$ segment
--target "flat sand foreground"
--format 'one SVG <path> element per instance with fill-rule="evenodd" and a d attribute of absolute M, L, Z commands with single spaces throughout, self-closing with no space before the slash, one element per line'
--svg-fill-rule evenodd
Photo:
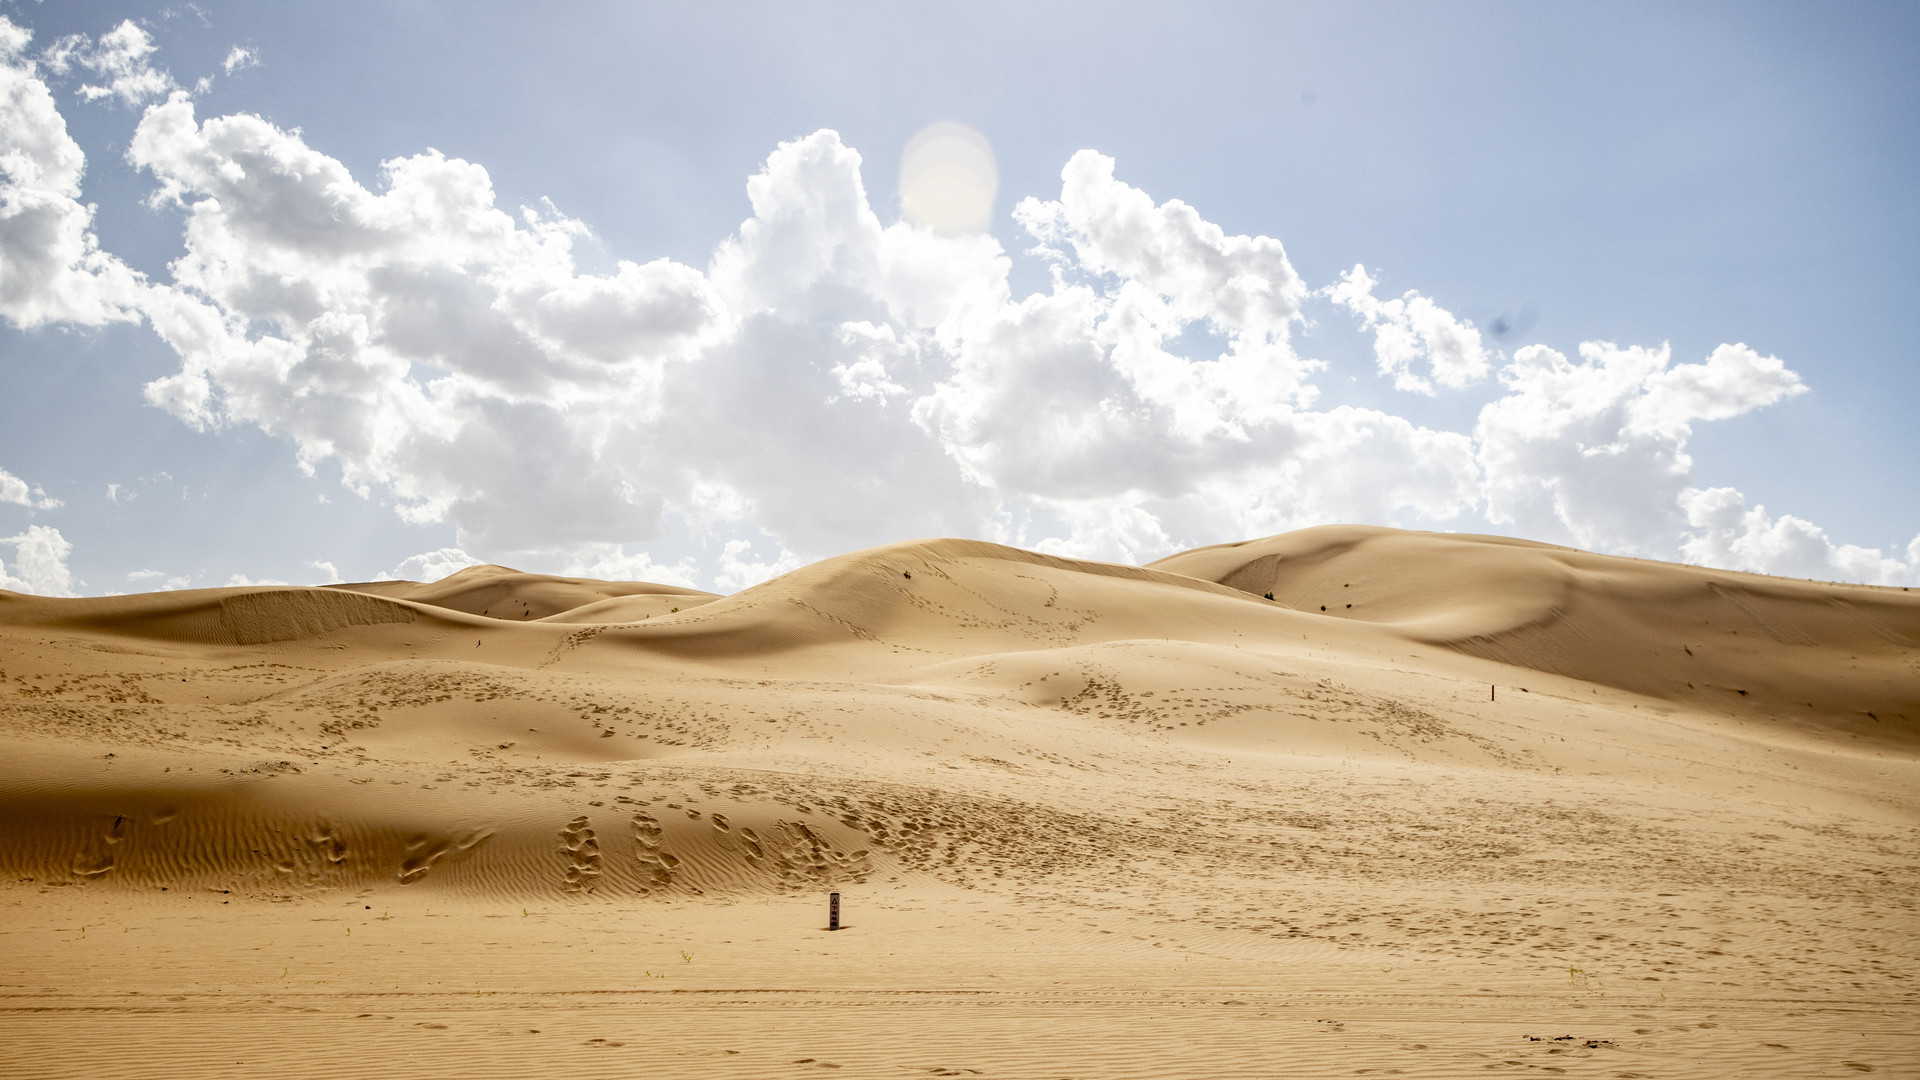
<path fill-rule="evenodd" d="M 440 583 L 220 590 L 80 600 L 0 595 L 0 1076 L 1169 1077 L 1569 1075 L 1603 1077 L 1920 1075 L 1920 593 L 1698 570 L 1506 540 L 1339 527 L 1190 552 L 1144 568 L 1075 562 L 971 541 L 902 543 L 822 562 L 733 596 L 473 568 Z M 844 928 L 825 930 L 830 891 L 843 895 Z"/>

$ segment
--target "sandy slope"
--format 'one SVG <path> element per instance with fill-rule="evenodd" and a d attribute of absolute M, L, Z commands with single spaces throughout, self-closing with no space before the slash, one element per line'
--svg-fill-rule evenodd
<path fill-rule="evenodd" d="M 1920 1073 L 1916 841 L 1920 836 L 1920 594 L 1707 571 L 1491 538 L 1332 527 L 1185 553 L 1145 568 L 1076 562 L 972 541 L 902 543 L 825 561 L 733 596 L 472 568 L 444 581 L 51 600 L 0 593 L 0 859 L 8 884 L 0 899 L 0 1076 L 714 1075 L 1247 1076 L 1555 1070 L 1594 1077 Z M 822 932 L 826 891 L 844 893 L 849 928 Z"/>

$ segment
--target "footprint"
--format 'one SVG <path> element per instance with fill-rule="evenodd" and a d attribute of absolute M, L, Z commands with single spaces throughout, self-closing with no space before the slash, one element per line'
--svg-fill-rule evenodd
<path fill-rule="evenodd" d="M 636 813 L 632 820 L 636 843 L 636 864 L 639 875 L 639 888 L 643 893 L 669 886 L 681 860 L 663 849 L 664 832 L 655 818 L 645 813 Z"/>
<path fill-rule="evenodd" d="M 97 878 L 113 870 L 115 865 L 115 857 L 112 848 L 127 836 L 129 825 L 129 819 L 124 815 L 116 817 L 111 825 L 101 835 L 101 844 L 97 849 L 77 851 L 72 864 L 72 873 L 77 877 L 85 879 Z"/>
<path fill-rule="evenodd" d="M 102 851 L 96 854 L 81 852 L 76 855 L 72 869 L 73 875 L 84 878 L 97 878 L 109 872 L 114 868 L 114 857 L 111 851 Z"/>
<path fill-rule="evenodd" d="M 563 879 L 563 888 L 570 892 L 589 892 L 599 883 L 601 852 L 594 832 L 589 826 L 587 817 L 583 815 L 573 819 L 561 830 L 562 850 L 569 858 Z"/>
<path fill-rule="evenodd" d="M 664 834 L 656 818 L 644 813 L 636 813 L 632 820 L 636 838 L 643 846 L 658 847 L 663 839 Z"/>
<path fill-rule="evenodd" d="M 331 827 L 323 826 L 307 837 L 308 842 L 317 848 L 329 864 L 338 865 L 346 860 L 349 851 L 342 841 L 335 836 Z"/>
<path fill-rule="evenodd" d="M 764 839 L 746 829 L 741 830 L 742 839 L 749 844 L 749 858 L 755 860 L 764 859 L 764 866 L 789 887 L 805 888 L 841 880 L 860 880 L 872 872 L 868 851 L 863 849 L 849 853 L 838 848 L 815 827 L 806 823 L 780 820 Z"/>
<path fill-rule="evenodd" d="M 442 838 L 438 840 L 426 834 L 418 834 L 409 840 L 407 845 L 408 855 L 401 864 L 398 876 L 399 883 L 405 885 L 414 883 L 424 877 L 436 862 L 452 849 L 452 844 Z"/>

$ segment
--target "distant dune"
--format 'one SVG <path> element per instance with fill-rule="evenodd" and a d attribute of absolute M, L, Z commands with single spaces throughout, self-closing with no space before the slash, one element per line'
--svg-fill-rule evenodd
<path fill-rule="evenodd" d="M 1509 538 L 1420 533 L 1356 526 L 1331 526 L 1181 553 L 1150 565 L 1216 582 L 1296 608 L 1380 625 L 1416 640 L 1501 662 L 1660 698 L 1678 704 L 1791 724 L 1813 733 L 1843 733 L 1913 749 L 1920 741 L 1920 596 L 1907 589 L 1827 584 L 1600 555 Z"/>
<path fill-rule="evenodd" d="M 443 580 L 51 599 L 0 592 L 0 851 L 13 1001 L 0 1037 L 0 1075 L 400 1075 L 403 1059 L 453 1075 L 608 1075 L 671 1059 L 658 1075 L 776 1075 L 833 1065 L 844 1075 L 1277 1075 L 1271 1069 L 1454 1075 L 1537 1068 L 1606 1076 L 1919 1074 L 1920 594 L 1609 557 L 1511 539 L 1337 526 L 1185 552 L 1143 567 L 1076 561 L 970 540 L 902 542 L 822 561 L 734 595 L 471 567 Z M 104 1008 L 166 1052 L 56 1057 Z M 849 930 L 815 937 L 828 890 L 847 897 Z M 666 990 L 736 995 L 737 1010 L 692 1011 Z M 161 1025 L 128 1001 L 180 1002 Z M 555 1056 L 549 1028 L 597 1057 Z"/>
<path fill-rule="evenodd" d="M 631 621 L 678 606 L 689 607 L 716 599 L 717 595 L 675 586 L 638 582 L 616 582 L 528 574 L 495 565 L 477 565 L 459 571 L 438 582 L 428 584 L 406 581 L 365 582 L 336 585 L 327 588 L 389 597 L 496 619 L 538 620 L 567 615 L 618 615 L 600 619 L 581 618 L 575 621 Z M 607 607 L 611 601 L 622 601 L 631 606 Z"/>

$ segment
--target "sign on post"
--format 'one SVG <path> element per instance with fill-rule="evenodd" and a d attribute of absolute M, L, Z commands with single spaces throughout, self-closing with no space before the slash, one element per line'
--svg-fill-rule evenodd
<path fill-rule="evenodd" d="M 829 931 L 837 931 L 840 927 L 840 895 L 837 891 L 830 894 L 829 913 Z"/>

